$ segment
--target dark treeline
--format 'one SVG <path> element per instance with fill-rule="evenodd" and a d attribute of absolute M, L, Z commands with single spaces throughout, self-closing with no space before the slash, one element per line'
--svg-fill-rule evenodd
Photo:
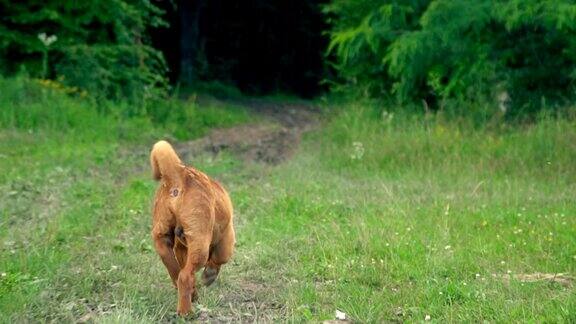
<path fill-rule="evenodd" d="M 218 0 L 200 0 L 196 1 L 162 2 L 157 3 L 166 13 L 166 19 L 170 24 L 169 28 L 155 29 L 152 33 L 152 43 L 165 54 L 171 70 L 171 80 L 191 84 L 195 81 L 205 81 L 216 80 L 236 86 L 246 93 L 255 94 L 264 94 L 276 91 L 287 92 L 309 97 L 318 94 L 321 89 L 320 84 L 325 74 L 324 54 L 328 43 L 328 37 L 323 33 L 327 28 L 321 12 L 323 1 L 310 0 L 253 1 Z"/>
<path fill-rule="evenodd" d="M 570 105 L 574 98 L 576 70 L 576 4 L 568 0 L 543 1 L 531 0 L 511 0 L 495 2 L 488 0 L 327 0 L 235 1 L 231 0 L 161 1 L 142 0 L 96 1 L 0 1 L 0 72 L 5 75 L 24 73 L 37 78 L 48 78 L 110 98 L 152 98 L 165 95 L 168 82 L 193 87 L 215 81 L 241 89 L 246 94 L 257 95 L 281 92 L 311 97 L 327 90 L 323 84 L 367 97 L 383 99 L 408 105 L 416 103 L 432 110 L 447 107 L 495 107 L 506 112 L 523 113 Z"/>

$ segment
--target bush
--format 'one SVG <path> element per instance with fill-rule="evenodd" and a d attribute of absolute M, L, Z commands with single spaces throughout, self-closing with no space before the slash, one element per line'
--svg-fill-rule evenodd
<path fill-rule="evenodd" d="M 346 84 L 354 84 L 371 97 L 394 95 L 401 103 L 425 100 L 431 105 L 438 101 L 440 107 L 449 100 L 482 102 L 487 100 L 505 109 L 510 98 L 514 113 L 531 112 L 546 106 L 565 103 L 574 98 L 574 82 L 576 63 L 576 4 L 567 0 L 548 1 L 528 0 L 512 0 L 495 2 L 487 0 L 414 0 L 408 1 L 390 0 L 377 2 L 366 0 L 335 0 L 324 8 L 331 21 L 331 42 L 329 50 L 337 56 L 336 67 Z"/>
<path fill-rule="evenodd" d="M 0 68 L 0 73 L 7 75 L 14 74 L 24 69 L 33 77 L 60 79 L 65 85 L 80 87 L 98 99 L 128 99 L 141 103 L 150 98 L 163 96 L 167 84 L 165 78 L 166 66 L 161 53 L 150 46 L 147 34 L 148 28 L 166 25 L 161 18 L 162 12 L 148 0 L 80 1 L 29 1 L 19 2 L 0 0 Z"/>

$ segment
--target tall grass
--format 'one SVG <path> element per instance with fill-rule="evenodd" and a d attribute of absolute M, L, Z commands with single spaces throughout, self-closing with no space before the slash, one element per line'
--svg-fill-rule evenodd
<path fill-rule="evenodd" d="M 44 130 L 61 132 L 66 131 L 78 131 L 83 134 L 88 134 L 90 129 L 104 130 L 103 134 L 109 134 L 111 123 L 111 119 L 106 116 L 100 116 L 95 106 L 88 101 L 69 97 L 65 88 L 58 89 L 48 86 L 43 86 L 40 82 L 21 77 L 14 79 L 8 79 L 0 78 L 0 87 L 2 94 L 0 98 L 0 127 L 4 129 L 20 129 L 32 131 Z"/>
<path fill-rule="evenodd" d="M 576 132 L 572 131 L 576 124 L 574 120 L 547 116 L 540 118 L 537 122 L 524 124 L 500 122 L 496 124 L 487 123 L 481 124 L 470 118 L 448 118 L 441 114 L 431 115 L 384 112 L 374 118 L 374 110 L 369 107 L 357 105 L 350 107 L 318 135 L 327 139 L 322 146 L 323 154 L 331 157 L 323 160 L 328 167 L 366 174 L 384 174 L 390 176 L 400 176 L 405 173 L 450 174 L 464 170 L 486 176 L 504 176 L 529 174 L 534 177 L 557 177 L 561 182 L 576 176 L 576 165 L 570 163 L 576 156 L 576 152 L 572 149 L 576 140 Z M 362 151 L 362 158 L 353 158 L 358 150 Z"/>
<path fill-rule="evenodd" d="M 93 139 L 123 139 L 134 140 L 140 138 L 172 137 L 178 139 L 189 139 L 203 135 L 209 128 L 224 127 L 248 121 L 250 117 L 245 110 L 229 105 L 214 105 L 201 107 L 193 100 L 181 100 L 170 97 L 163 101 L 157 101 L 145 107 L 138 107 L 125 101 L 98 101 L 75 88 L 69 88 L 55 81 L 35 80 L 24 77 L 5 79 L 0 77 L 0 127 L 6 129 L 20 129 L 32 131 L 53 132 L 72 136 L 89 137 Z"/>

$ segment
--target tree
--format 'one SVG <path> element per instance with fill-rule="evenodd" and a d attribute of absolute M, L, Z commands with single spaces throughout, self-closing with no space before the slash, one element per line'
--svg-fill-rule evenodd
<path fill-rule="evenodd" d="M 181 31 L 180 46 L 180 81 L 184 84 L 192 84 L 196 75 L 195 69 L 196 70 L 200 39 L 199 22 L 202 10 L 205 4 L 205 0 L 182 0 L 179 5 Z"/>
<path fill-rule="evenodd" d="M 505 92 L 509 93 L 515 112 L 538 109 L 547 104 L 565 102 L 574 97 L 574 83 L 576 63 L 576 4 L 568 0 L 541 1 L 535 0 L 511 0 L 494 2 L 489 0 L 372 1 L 335 0 L 324 9 L 332 21 L 330 50 L 337 56 L 336 66 L 345 83 L 358 85 L 372 96 L 394 95 L 400 102 L 415 101 L 431 97 L 443 101 L 454 99 L 458 101 L 489 101 Z"/>
<path fill-rule="evenodd" d="M 94 96 L 101 95 L 110 98 L 127 98 L 135 100 L 152 97 L 161 94 L 165 85 L 165 64 L 161 53 L 150 46 L 147 34 L 149 28 L 167 25 L 162 19 L 162 12 L 148 0 L 78 1 L 47 1 L 31 0 L 19 2 L 0 0 L 0 52 L 1 72 L 5 74 L 16 73 L 23 68 L 34 77 L 45 77 L 58 78 L 68 85 L 81 87 Z M 46 51 L 46 45 L 37 36 L 44 34 L 57 36 L 57 42 L 50 45 L 49 62 L 44 61 L 49 68 L 41 68 Z"/>

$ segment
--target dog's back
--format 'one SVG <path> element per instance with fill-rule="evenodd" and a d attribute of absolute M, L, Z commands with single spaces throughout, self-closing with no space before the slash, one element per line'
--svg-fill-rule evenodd
<path fill-rule="evenodd" d="M 216 223 L 225 226 L 231 220 L 232 214 L 232 203 L 226 190 L 216 181 L 212 179 L 202 172 L 192 167 L 184 165 L 170 144 L 165 141 L 158 141 L 153 147 L 150 158 L 153 176 L 155 180 L 163 181 L 167 187 L 171 188 L 170 195 L 174 197 L 178 195 L 178 190 L 193 189 L 184 187 L 195 187 L 200 189 L 205 193 L 213 197 L 215 205 L 215 213 Z"/>

